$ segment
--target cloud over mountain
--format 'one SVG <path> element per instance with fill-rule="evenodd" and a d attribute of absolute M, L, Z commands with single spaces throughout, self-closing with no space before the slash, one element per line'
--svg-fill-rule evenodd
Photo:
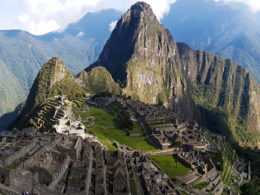
<path fill-rule="evenodd" d="M 17 28 L 28 31 L 33 34 L 40 35 L 52 31 L 65 28 L 67 24 L 78 21 L 82 17 L 89 12 L 94 12 L 99 10 L 112 8 L 113 9 L 120 10 L 123 12 L 127 10 L 131 5 L 139 0 L 19 0 L 2 0 L 0 10 L 0 29 L 11 29 L 9 28 L 17 29 Z M 170 9 L 170 5 L 177 1 L 175 0 L 142 0 L 149 4 L 150 4 L 156 16 L 160 20 L 166 15 L 167 15 Z M 215 0 L 213 1 L 228 3 L 236 2 L 237 3 L 242 3 L 250 7 L 253 12 L 260 10 L 260 0 Z M 6 22 L 6 15 L 10 21 Z M 179 1 L 183 1 L 181 0 L 176 0 Z M 12 11 L 10 12 L 10 8 Z"/>
<path fill-rule="evenodd" d="M 34 34 L 40 35 L 51 31 L 56 30 L 63 28 L 69 23 L 74 22 L 78 20 L 84 15 L 88 12 L 98 11 L 103 9 L 107 9 L 111 8 L 124 11 L 128 9 L 131 5 L 138 1 L 136 0 L 80 0 L 74 1 L 76 0 L 23 0 L 25 7 L 24 13 L 18 16 L 18 21 L 23 24 L 25 29 Z M 164 15 L 168 13 L 170 9 L 170 5 L 176 1 L 174 0 L 143 0 L 151 5 L 158 19 L 161 19 Z"/>

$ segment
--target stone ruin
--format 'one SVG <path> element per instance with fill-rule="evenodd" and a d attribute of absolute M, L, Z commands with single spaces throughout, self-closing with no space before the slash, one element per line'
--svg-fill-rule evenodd
<path fill-rule="evenodd" d="M 169 124 L 155 125 L 150 125 L 151 130 L 152 128 L 152 133 L 148 138 L 149 141 L 158 148 L 162 150 L 168 149 L 174 147 L 179 147 L 184 146 L 184 148 L 186 148 L 188 144 L 189 145 L 195 148 L 200 149 L 204 149 L 207 145 L 207 143 L 203 135 L 203 130 L 195 123 L 184 124 L 168 123 Z"/>
<path fill-rule="evenodd" d="M 180 194 L 173 184 L 170 180 L 154 162 L 143 154 L 124 146 L 117 144 L 118 151 L 109 151 L 101 144 L 90 138 L 84 140 L 78 136 L 64 136 L 59 135 L 51 139 L 36 139 L 22 149 L 23 153 L 15 158 L 10 165 L 4 164 L 0 169 L 0 179 L 1 177 L 0 191 L 9 194 L 20 194 L 23 192 L 28 192 L 31 194 L 48 194 L 52 195 L 67 194 L 73 195 L 88 194 L 113 194 L 117 195 L 130 194 L 131 190 L 130 185 L 134 185 L 138 193 L 145 194 Z"/>
<path fill-rule="evenodd" d="M 161 120 L 163 121 L 168 120 L 171 118 L 176 118 L 175 114 L 169 110 L 165 109 L 163 106 L 155 105 L 151 105 L 143 103 L 143 102 L 131 100 L 131 99 L 126 100 L 118 98 L 117 100 L 123 107 L 130 108 L 127 110 L 131 113 L 129 114 L 138 118 L 142 118 L 145 120 Z"/>
<path fill-rule="evenodd" d="M 224 185 L 221 179 L 221 175 L 210 158 L 208 153 L 207 152 L 192 150 L 191 151 L 183 152 L 179 152 L 177 155 L 178 160 L 194 171 L 183 176 L 177 178 L 186 184 L 203 182 L 207 182 L 210 184 L 207 188 L 208 191 L 214 191 L 214 194 L 221 194 L 223 190 L 224 186 Z"/>

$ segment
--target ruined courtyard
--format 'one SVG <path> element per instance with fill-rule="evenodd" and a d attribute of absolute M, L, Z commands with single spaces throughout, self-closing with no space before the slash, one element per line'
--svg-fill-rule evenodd
<path fill-rule="evenodd" d="M 161 106 L 147 105 L 141 102 L 120 98 L 95 97 L 79 102 L 74 102 L 74 107 L 79 107 L 84 116 L 72 117 L 66 105 L 73 105 L 64 97 L 57 97 L 50 101 L 53 107 L 51 111 L 44 114 L 53 114 L 52 127 L 48 133 L 44 130 L 51 124 L 44 122 L 34 123 L 39 131 L 35 131 L 35 127 L 21 130 L 15 129 L 9 132 L 2 132 L 0 171 L 1 180 L 0 191 L 9 194 L 19 194 L 26 192 L 33 194 L 120 194 L 180 194 L 184 193 L 191 194 L 221 194 L 224 190 L 228 189 L 228 185 L 231 181 L 238 185 L 250 176 L 245 170 L 245 162 L 234 156 L 237 165 L 232 168 L 227 166 L 227 170 L 219 171 L 215 161 L 211 159 L 221 148 L 225 138 L 210 132 L 193 121 L 188 122 L 178 119 L 175 114 Z M 113 123 L 103 123 L 107 126 L 98 126 L 97 116 L 88 115 L 90 109 L 101 109 L 111 115 L 111 120 L 119 119 L 131 123 L 130 127 L 126 126 L 114 130 Z M 165 167 L 153 160 L 158 156 L 162 157 L 166 155 L 172 156 L 172 164 L 175 158 L 177 170 L 177 162 L 189 171 L 174 177 L 170 177 Z M 120 132 L 119 138 L 113 137 L 104 138 L 99 132 L 111 131 Z M 137 143 L 119 143 L 123 137 Z M 206 186 L 200 189 L 195 187 L 202 184 Z M 121 114 L 126 114 L 127 118 L 119 118 Z M 148 148 L 141 150 L 144 144 Z M 102 129 L 95 133 L 96 128 Z M 206 137 L 212 137 L 211 141 Z"/>

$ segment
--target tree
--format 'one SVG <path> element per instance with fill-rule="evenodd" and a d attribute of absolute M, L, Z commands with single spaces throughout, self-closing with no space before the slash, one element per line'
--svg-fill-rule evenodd
<path fill-rule="evenodd" d="M 260 193 L 257 189 L 255 183 L 253 181 L 249 181 L 248 183 L 243 184 L 243 186 L 241 188 L 241 195 L 260 195 Z"/>

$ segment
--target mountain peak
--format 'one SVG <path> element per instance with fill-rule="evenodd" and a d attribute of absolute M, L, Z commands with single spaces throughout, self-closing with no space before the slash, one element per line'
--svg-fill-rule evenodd
<path fill-rule="evenodd" d="M 55 64 L 64 63 L 62 61 L 59 57 L 55 56 L 56 57 L 52 57 L 49 61 L 52 65 L 57 65 Z M 65 64 L 63 64 L 63 65 L 64 65 Z"/>
<path fill-rule="evenodd" d="M 152 9 L 150 5 L 144 2 L 140 1 L 141 2 L 138 2 L 131 6 L 130 10 L 133 12 L 140 13 L 144 11 L 152 11 Z"/>
<path fill-rule="evenodd" d="M 139 59 L 140 62 L 144 59 L 149 55 L 154 57 L 159 55 L 158 49 L 161 50 L 162 47 L 164 51 L 159 51 L 161 54 L 172 49 L 165 49 L 165 47 L 168 47 L 168 35 L 165 30 L 162 24 L 160 24 L 152 10 L 152 8 L 147 3 L 141 2 L 137 2 L 124 14 L 118 22 L 116 26 L 97 61 L 86 69 L 86 72 L 97 66 L 105 66 L 115 80 L 120 82 L 122 86 L 126 86 L 127 78 L 127 66 L 131 63 L 130 59 Z M 160 45 L 159 49 L 156 45 Z M 169 56 L 166 53 L 165 56 Z M 147 64 L 151 64 L 148 61 Z"/>
<path fill-rule="evenodd" d="M 51 88 L 65 77 L 73 77 L 66 67 L 65 66 L 62 60 L 58 57 L 53 57 L 44 64 L 40 70 L 36 78 L 32 87 L 29 95 L 26 102 L 23 112 L 26 115 L 31 112 L 31 111 L 35 106 L 40 104 L 43 103 L 50 93 Z"/>
<path fill-rule="evenodd" d="M 150 5 L 144 2 L 138 2 L 131 6 L 131 7 L 122 17 L 122 21 L 124 22 L 128 22 L 131 20 L 136 22 L 137 23 L 145 23 L 149 21 L 157 21 L 157 19 Z"/>

